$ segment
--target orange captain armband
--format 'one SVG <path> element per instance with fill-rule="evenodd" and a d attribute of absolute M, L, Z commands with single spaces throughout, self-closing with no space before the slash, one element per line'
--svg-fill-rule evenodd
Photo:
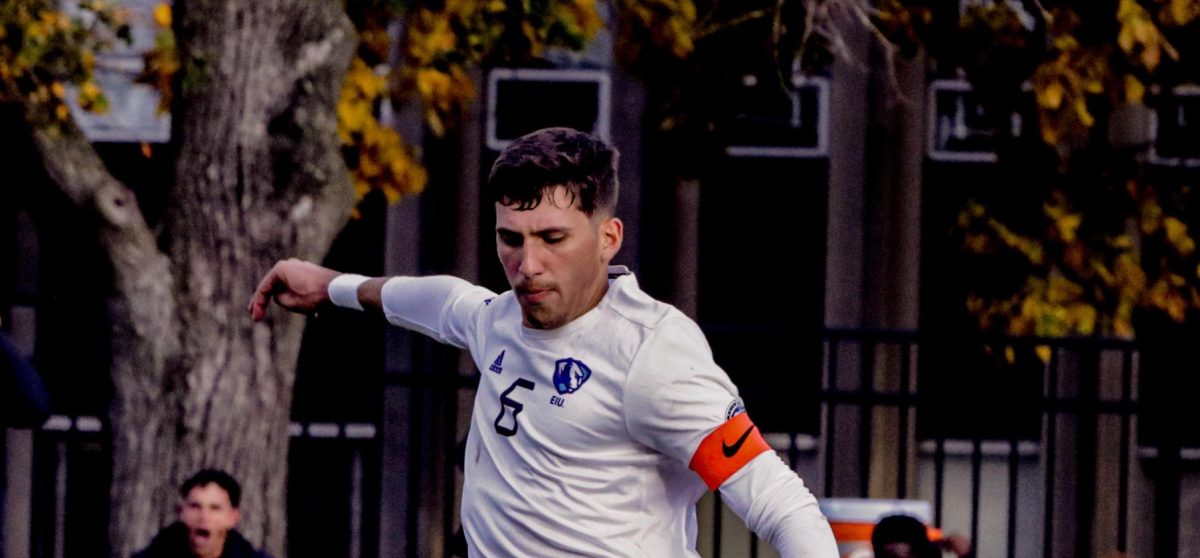
<path fill-rule="evenodd" d="M 731 476 L 752 459 L 762 453 L 771 449 L 747 414 L 743 412 L 735 416 L 711 432 L 700 444 L 690 461 L 689 468 L 699 474 L 711 491 L 715 491 Z"/>

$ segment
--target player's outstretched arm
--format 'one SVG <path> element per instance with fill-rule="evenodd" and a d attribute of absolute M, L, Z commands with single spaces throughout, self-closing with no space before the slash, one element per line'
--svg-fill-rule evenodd
<path fill-rule="evenodd" d="M 820 511 L 817 501 L 798 476 L 771 450 L 759 455 L 727 480 L 720 488 L 722 498 L 749 527 L 767 541 L 785 558 L 837 558 L 838 550 L 829 523 Z"/>
<path fill-rule="evenodd" d="M 255 322 L 265 317 L 267 307 L 272 300 L 281 307 L 290 311 L 302 313 L 313 313 L 323 304 L 331 300 L 331 284 L 339 278 L 343 292 L 339 294 L 339 284 L 332 285 L 334 302 L 347 305 L 335 298 L 357 298 L 360 308 L 380 308 L 380 292 L 385 279 L 369 279 L 356 276 L 344 276 L 338 272 L 312 263 L 292 258 L 277 262 L 260 282 L 248 305 L 248 310 Z"/>

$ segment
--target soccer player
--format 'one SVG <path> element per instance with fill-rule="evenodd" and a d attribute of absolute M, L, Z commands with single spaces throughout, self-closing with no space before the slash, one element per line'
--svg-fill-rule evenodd
<path fill-rule="evenodd" d="M 265 275 L 248 307 L 253 319 L 262 319 L 270 299 L 290 310 L 310 313 L 327 301 L 343 307 L 381 311 L 391 323 L 424 333 L 441 342 L 469 350 L 481 374 L 467 441 L 461 518 L 472 556 L 697 556 L 695 504 L 707 488 L 720 491 L 724 501 L 756 532 L 786 557 L 837 557 L 833 535 L 812 494 L 765 442 L 750 419 L 726 373 L 716 365 L 700 328 L 675 308 L 645 295 L 628 269 L 608 266 L 623 241 L 623 224 L 613 216 L 618 194 L 615 149 L 585 133 L 552 127 L 519 138 L 501 153 L 489 176 L 488 195 L 495 202 L 497 251 L 512 290 L 499 294 L 450 276 L 374 278 L 343 274 L 299 260 L 280 261 Z"/>

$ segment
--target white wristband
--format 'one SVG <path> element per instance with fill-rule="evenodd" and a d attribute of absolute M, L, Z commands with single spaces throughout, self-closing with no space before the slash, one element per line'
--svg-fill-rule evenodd
<path fill-rule="evenodd" d="M 331 302 L 335 305 L 341 307 L 359 310 L 363 310 L 357 294 L 359 286 L 371 278 L 355 274 L 341 274 L 333 279 L 328 286 L 328 294 Z"/>

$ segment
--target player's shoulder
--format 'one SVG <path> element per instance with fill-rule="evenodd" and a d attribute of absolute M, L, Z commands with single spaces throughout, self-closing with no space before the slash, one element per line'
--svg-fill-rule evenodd
<path fill-rule="evenodd" d="M 485 287 L 462 281 L 451 290 L 447 303 L 447 311 L 452 314 L 475 320 L 483 318 L 496 307 L 503 306 L 504 294 L 498 294 Z"/>
<path fill-rule="evenodd" d="M 517 305 L 516 297 L 511 290 L 505 291 L 498 294 L 482 287 L 478 287 L 479 291 L 475 293 L 473 302 L 478 305 L 480 309 L 491 311 L 499 311 Z"/>
<path fill-rule="evenodd" d="M 631 347 L 631 376 L 638 377 L 635 381 L 669 382 L 675 381 L 677 375 L 693 375 L 713 368 L 711 350 L 701 329 L 692 319 L 670 304 L 655 299 L 639 289 L 634 278 L 630 275 L 618 278 L 613 284 L 615 292 L 609 307 L 626 323 L 637 329 L 636 346 Z M 614 331 L 620 331 L 620 327 L 613 327 Z"/>
<path fill-rule="evenodd" d="M 634 275 L 621 268 L 613 268 L 619 271 L 626 271 L 615 277 L 611 286 L 614 292 L 609 305 L 610 309 L 624 320 L 648 333 L 659 334 L 665 331 L 676 331 L 683 333 L 699 333 L 699 329 L 693 321 L 671 304 L 655 299 L 641 289 Z"/>

